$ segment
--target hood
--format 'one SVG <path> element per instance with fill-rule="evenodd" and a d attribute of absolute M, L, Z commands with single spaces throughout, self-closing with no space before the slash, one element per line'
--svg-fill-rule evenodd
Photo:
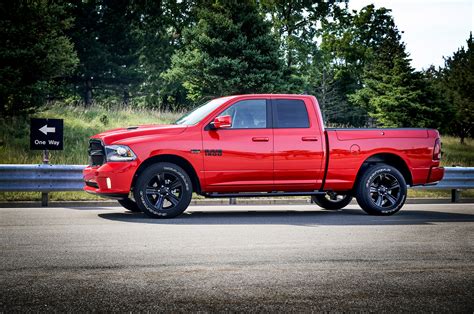
<path fill-rule="evenodd" d="M 128 139 L 134 137 L 138 137 L 150 135 L 167 134 L 178 134 L 184 131 L 188 127 L 185 125 L 142 125 L 138 126 L 133 126 L 125 128 L 119 128 L 106 131 L 95 135 L 90 138 L 101 139 L 105 145 L 113 144 L 117 141 L 124 139 Z"/>

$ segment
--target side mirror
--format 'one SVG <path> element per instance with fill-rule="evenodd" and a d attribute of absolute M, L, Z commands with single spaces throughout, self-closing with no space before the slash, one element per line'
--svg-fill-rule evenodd
<path fill-rule="evenodd" d="M 212 123 L 211 123 L 215 129 L 226 128 L 230 128 L 232 125 L 232 120 L 231 116 L 227 115 L 225 116 L 220 116 L 216 117 Z"/>

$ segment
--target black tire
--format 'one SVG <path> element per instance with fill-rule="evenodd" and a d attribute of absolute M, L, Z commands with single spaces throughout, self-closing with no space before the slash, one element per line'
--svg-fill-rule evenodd
<path fill-rule="evenodd" d="M 141 212 L 141 209 L 140 209 L 135 201 L 129 198 L 125 198 L 127 199 L 118 200 L 118 202 L 121 206 L 130 211 L 135 212 Z"/>
<path fill-rule="evenodd" d="M 394 167 L 384 164 L 377 164 L 366 169 L 358 181 L 356 187 L 356 198 L 358 203 L 363 210 L 370 215 L 376 215 L 385 216 L 392 215 L 398 212 L 405 203 L 407 195 L 407 189 L 406 182 L 402 174 Z"/>
<path fill-rule="evenodd" d="M 341 209 L 345 207 L 350 203 L 352 199 L 352 195 L 346 194 L 340 194 L 333 192 L 327 192 L 326 194 L 322 195 L 313 195 L 312 197 L 312 201 L 322 208 L 329 210 L 337 210 Z"/>
<path fill-rule="evenodd" d="M 147 215 L 153 218 L 173 218 L 183 213 L 190 204 L 192 196 L 192 183 L 187 173 L 180 167 L 174 164 L 162 162 L 152 165 L 147 168 L 139 175 L 134 188 L 134 197 L 139 208 Z"/>

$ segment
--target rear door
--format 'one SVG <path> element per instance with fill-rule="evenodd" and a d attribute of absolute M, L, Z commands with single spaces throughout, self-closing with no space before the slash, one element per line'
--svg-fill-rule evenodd
<path fill-rule="evenodd" d="M 317 115 L 314 105 L 308 98 L 290 98 L 286 99 L 276 98 L 272 100 L 273 123 L 274 129 L 274 178 L 275 190 L 303 191 L 320 189 L 324 170 L 322 168 L 324 155 L 321 130 L 316 119 L 310 119 L 310 117 L 316 117 Z"/>
<path fill-rule="evenodd" d="M 269 99 L 259 99 L 242 99 L 235 102 L 214 117 L 228 115 L 232 117 L 232 127 L 215 130 L 204 128 L 203 133 L 204 165 L 207 192 L 235 192 L 258 191 L 271 191 L 273 187 L 273 132 L 271 125 L 270 104 Z"/>

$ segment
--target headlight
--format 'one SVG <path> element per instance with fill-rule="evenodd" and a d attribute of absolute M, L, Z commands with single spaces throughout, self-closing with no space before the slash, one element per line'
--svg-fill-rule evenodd
<path fill-rule="evenodd" d="M 136 155 L 134 153 L 128 146 L 122 145 L 111 145 L 109 146 L 105 146 L 106 153 L 106 157 L 107 161 L 132 161 L 136 159 Z"/>

